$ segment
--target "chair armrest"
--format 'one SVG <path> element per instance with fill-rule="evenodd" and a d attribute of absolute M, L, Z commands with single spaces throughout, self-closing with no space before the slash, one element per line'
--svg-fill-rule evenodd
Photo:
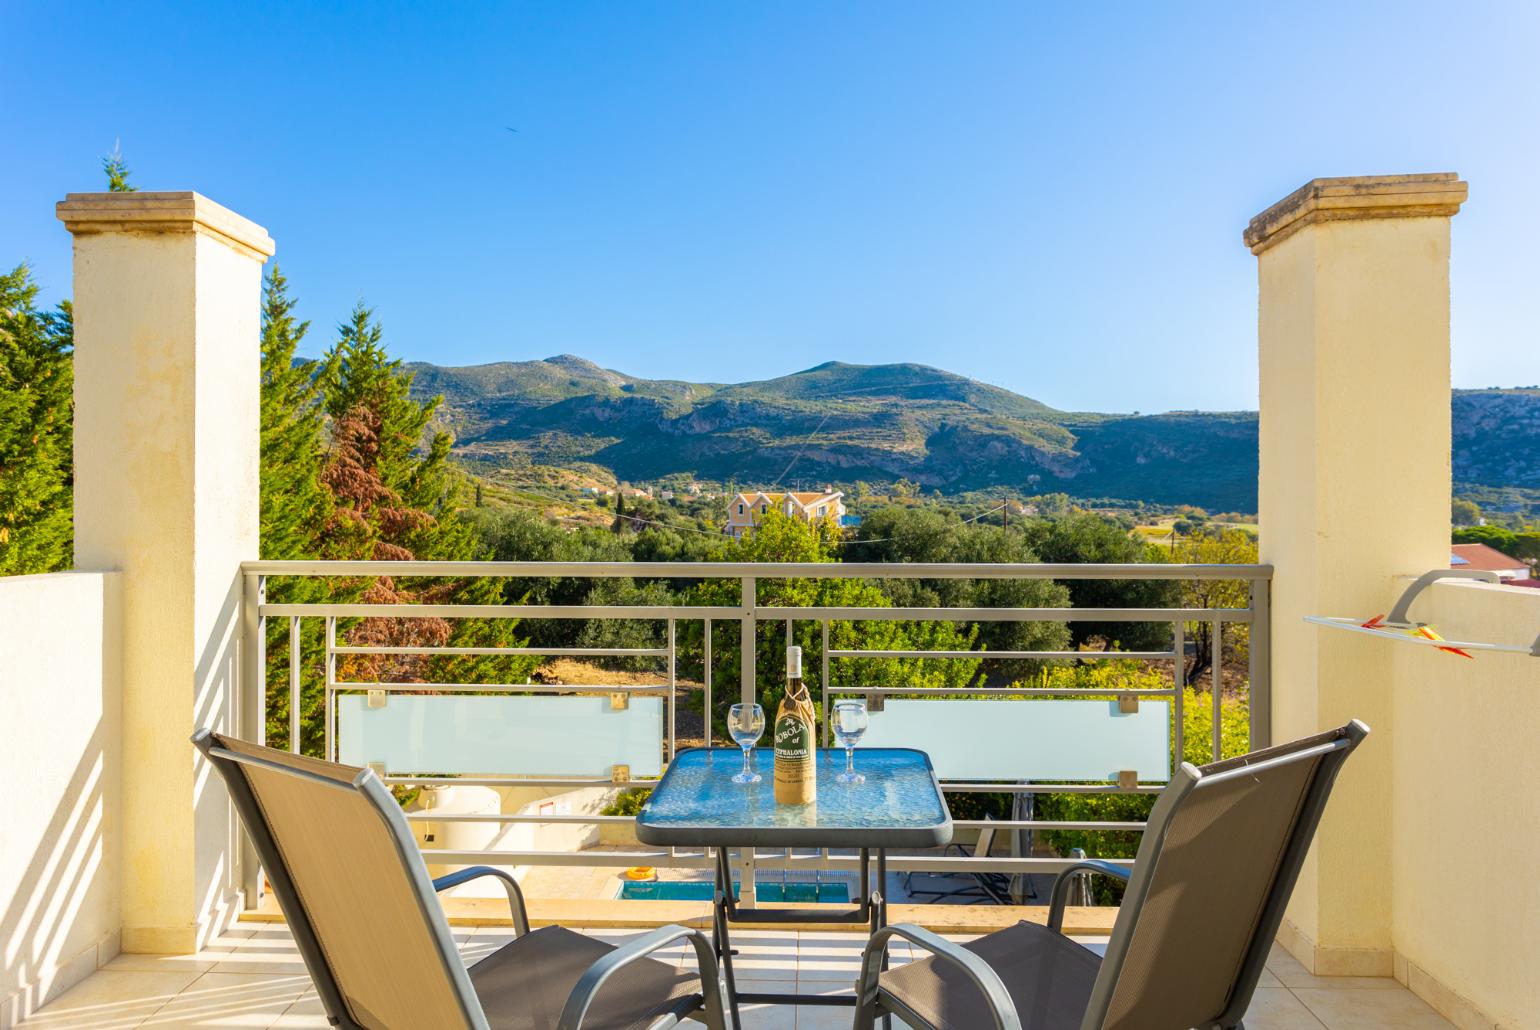
<path fill-rule="evenodd" d="M 594 962 L 582 975 L 570 994 L 561 1014 L 557 1030 L 578 1030 L 596 995 L 607 979 L 622 968 L 680 939 L 688 939 L 695 950 L 703 991 L 707 1026 L 713 1030 L 724 1030 L 726 986 L 710 940 L 699 930 L 675 924 L 665 926 L 630 941 Z"/>
<path fill-rule="evenodd" d="M 1022 1030 L 1015 1007 L 1003 982 L 993 968 L 978 955 L 914 924 L 894 924 L 884 927 L 872 936 L 864 951 L 860 977 L 856 985 L 858 1007 L 869 1006 L 875 999 L 882 962 L 890 937 L 898 936 L 933 954 L 939 961 L 946 962 L 960 969 L 985 997 L 994 1018 L 994 1030 Z"/>
<path fill-rule="evenodd" d="M 1068 886 L 1071 882 L 1071 877 L 1077 874 L 1090 872 L 1111 876 L 1127 883 L 1133 871 L 1128 867 L 1101 860 L 1092 859 L 1078 862 L 1062 870 L 1056 878 L 1052 890 L 1047 924 L 1048 928 L 1061 933 Z"/>
<path fill-rule="evenodd" d="M 492 877 L 500 880 L 508 896 L 516 938 L 523 936 L 530 932 L 527 912 L 521 890 L 515 878 L 505 871 L 487 866 L 474 866 L 447 874 L 431 881 L 435 892 L 440 892 L 481 877 Z"/>

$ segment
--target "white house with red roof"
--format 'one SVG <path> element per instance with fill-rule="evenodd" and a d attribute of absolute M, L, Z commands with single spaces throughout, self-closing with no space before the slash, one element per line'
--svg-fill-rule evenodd
<path fill-rule="evenodd" d="M 1488 571 L 1494 572 L 1504 581 L 1530 579 L 1532 569 L 1522 560 L 1513 558 L 1485 544 L 1477 543 L 1451 544 L 1451 567 L 1458 569 Z"/>

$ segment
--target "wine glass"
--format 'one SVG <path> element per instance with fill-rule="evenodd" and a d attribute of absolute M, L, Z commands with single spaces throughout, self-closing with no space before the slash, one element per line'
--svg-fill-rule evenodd
<path fill-rule="evenodd" d="M 732 777 L 732 782 L 745 784 L 761 782 L 762 777 L 750 769 L 750 757 L 753 748 L 763 734 L 765 723 L 765 716 L 761 704 L 740 704 L 731 705 L 728 718 L 728 730 L 733 740 L 743 749 L 744 763 L 742 771 Z"/>
<path fill-rule="evenodd" d="M 834 703 L 833 729 L 838 742 L 846 751 L 847 761 L 845 771 L 835 776 L 838 782 L 855 784 L 864 782 L 865 777 L 853 770 L 853 750 L 869 726 L 869 717 L 866 702 L 858 700 L 841 700 Z"/>

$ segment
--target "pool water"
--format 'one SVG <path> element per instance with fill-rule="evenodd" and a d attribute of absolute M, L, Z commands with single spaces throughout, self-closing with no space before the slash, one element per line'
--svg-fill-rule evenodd
<path fill-rule="evenodd" d="M 794 883 L 758 883 L 756 892 L 758 901 L 770 902 L 850 904 L 849 885 L 841 883 Z M 713 895 L 715 885 L 709 881 L 657 881 L 653 882 L 623 882 L 618 898 L 625 900 L 673 900 L 710 901 Z M 736 897 L 739 887 L 735 883 L 734 889 Z"/>

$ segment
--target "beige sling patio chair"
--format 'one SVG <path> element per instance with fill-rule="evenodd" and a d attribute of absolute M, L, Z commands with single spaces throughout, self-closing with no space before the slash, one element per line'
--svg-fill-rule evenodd
<path fill-rule="evenodd" d="M 1228 1030 L 1240 1027 L 1337 773 L 1369 729 L 1355 720 L 1339 729 L 1199 768 L 1184 762 L 1154 806 L 1132 869 L 1101 861 L 1080 862 L 1061 872 L 1054 886 L 1047 926 L 1024 922 L 960 946 L 912 925 L 896 924 L 875 933 L 863 957 L 855 1030 L 871 1030 L 875 1016 L 892 1013 L 913 1026 L 945 1030 Z M 1128 884 L 1104 958 L 1062 935 L 1065 893 L 1072 875 L 1088 871 L 1113 876 Z M 908 940 L 931 956 L 887 972 L 880 969 L 883 952 L 894 935 Z"/>
<path fill-rule="evenodd" d="M 350 1030 L 654 1030 L 694 1016 L 714 1030 L 725 1030 L 725 989 L 709 939 L 698 930 L 668 925 L 617 948 L 558 926 L 530 930 L 522 896 L 511 874 L 480 866 L 431 881 L 401 808 L 374 772 L 285 753 L 201 729 L 192 740 L 225 780 L 332 1024 Z M 496 877 L 508 892 L 516 937 L 468 969 L 460 958 L 436 892 L 481 876 Z M 681 939 L 693 945 L 699 976 L 647 956 Z"/>

